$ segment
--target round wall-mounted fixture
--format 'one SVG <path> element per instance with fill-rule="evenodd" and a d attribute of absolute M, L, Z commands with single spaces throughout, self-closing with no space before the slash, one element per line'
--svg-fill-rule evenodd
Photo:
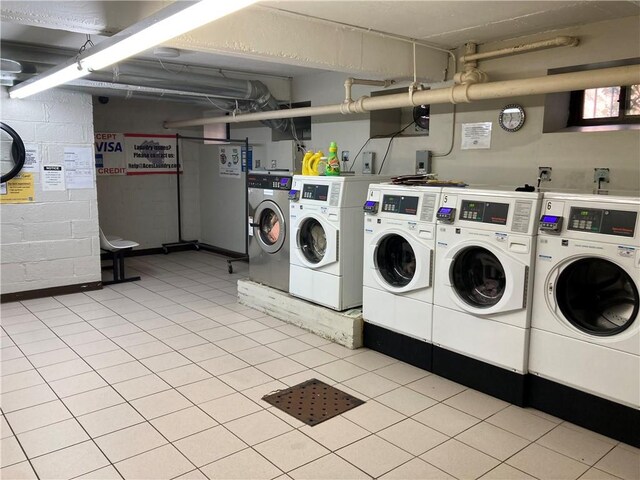
<path fill-rule="evenodd" d="M 0 170 L 1 174 L 0 183 L 4 183 L 15 177 L 20 171 L 24 164 L 26 156 L 26 152 L 24 144 L 20 136 L 11 127 L 0 121 Z"/>
<path fill-rule="evenodd" d="M 430 105 L 419 105 L 413 108 L 413 118 L 416 124 L 421 128 L 427 130 L 429 129 L 430 111 Z"/>
<path fill-rule="evenodd" d="M 500 111 L 498 121 L 501 128 L 508 132 L 515 132 L 521 129 L 525 122 L 525 112 L 522 106 L 517 104 L 508 104 Z"/>
<path fill-rule="evenodd" d="M 154 56 L 161 58 L 178 58 L 181 53 L 179 49 L 166 47 L 156 47 L 153 51 Z"/>

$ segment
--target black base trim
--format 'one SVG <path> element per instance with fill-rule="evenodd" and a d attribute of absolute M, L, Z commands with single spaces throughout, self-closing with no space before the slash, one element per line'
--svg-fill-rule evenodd
<path fill-rule="evenodd" d="M 379 326 L 368 323 L 365 320 L 363 328 L 363 340 L 364 346 L 412 365 L 430 371 L 432 370 L 432 344 L 422 341 L 391 331 Z"/>
<path fill-rule="evenodd" d="M 634 446 L 640 448 L 640 410 L 635 409 L 540 377 L 529 373 L 528 378 L 528 397 L 530 406 L 585 428 Z"/>
<path fill-rule="evenodd" d="M 433 346 L 433 372 L 443 377 L 519 406 L 524 406 L 526 402 L 526 376 L 453 352 L 437 346 Z"/>
<path fill-rule="evenodd" d="M 246 256 L 246 254 L 239 252 L 232 251 L 217 247 L 204 243 L 200 242 L 199 245 L 201 249 L 209 252 L 219 254 L 227 257 L 234 258 L 242 258 Z"/>
<path fill-rule="evenodd" d="M 33 299 L 54 296 L 70 294 L 102 289 L 102 282 L 94 282 L 46 288 L 12 293 L 8 293 L 0 295 L 0 303 L 6 303 Z"/>

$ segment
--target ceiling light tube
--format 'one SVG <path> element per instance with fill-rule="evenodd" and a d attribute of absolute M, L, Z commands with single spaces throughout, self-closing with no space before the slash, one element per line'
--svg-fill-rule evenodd
<path fill-rule="evenodd" d="M 127 58 L 133 56 L 222 17 L 242 9 L 256 2 L 258 0 L 236 0 L 232 1 L 202 0 L 196 3 L 177 1 L 169 6 L 122 31 L 62 65 L 36 76 L 9 89 L 9 97 L 14 98 L 24 98 L 28 96 L 82 77 L 96 70 L 102 69 Z"/>

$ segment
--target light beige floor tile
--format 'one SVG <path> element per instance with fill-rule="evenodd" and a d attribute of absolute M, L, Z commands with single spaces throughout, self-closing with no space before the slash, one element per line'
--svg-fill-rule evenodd
<path fill-rule="evenodd" d="M 190 462 L 172 445 L 166 445 L 117 463 L 115 466 L 125 479 L 143 479 L 156 480 L 173 478 L 194 469 L 194 465 Z"/>
<path fill-rule="evenodd" d="M 130 362 L 136 359 L 122 349 L 117 350 L 114 350 L 95 355 L 84 357 L 85 361 L 91 365 L 96 370 Z"/>
<path fill-rule="evenodd" d="M 216 342 L 241 335 L 239 333 L 225 326 L 220 326 L 213 328 L 209 329 L 198 332 L 198 335 L 212 342 Z"/>
<path fill-rule="evenodd" d="M 615 476 L 606 472 L 593 467 L 591 468 L 580 477 L 580 480 L 619 480 L 620 477 Z"/>
<path fill-rule="evenodd" d="M 290 358 L 283 357 L 260 364 L 255 368 L 257 368 L 274 379 L 279 379 L 299 372 L 307 369 L 305 366 L 290 359 Z"/>
<path fill-rule="evenodd" d="M 199 362 L 210 359 L 226 355 L 226 352 L 217 346 L 210 343 L 205 344 L 183 349 L 180 350 L 180 353 L 194 362 Z"/>
<path fill-rule="evenodd" d="M 74 419 L 68 419 L 61 422 L 56 423 L 20 434 L 18 434 L 18 439 L 30 459 L 44 454 L 89 440 L 88 436 L 77 421 Z"/>
<path fill-rule="evenodd" d="M 516 406 L 512 405 L 489 417 L 486 421 L 503 429 L 532 441 L 536 440 L 556 426 L 556 424 Z"/>
<path fill-rule="evenodd" d="M 73 376 L 91 371 L 93 369 L 82 359 L 76 358 L 71 360 L 39 368 L 38 370 L 47 382 L 51 382 Z"/>
<path fill-rule="evenodd" d="M 35 369 L 0 377 L 0 391 L 5 393 L 42 384 L 46 382 L 39 373 Z"/>
<path fill-rule="evenodd" d="M 152 374 L 152 372 L 141 363 L 137 361 L 130 362 L 98 370 L 97 372 L 108 382 L 112 384 L 117 383 Z"/>
<path fill-rule="evenodd" d="M 216 426 L 217 422 L 199 408 L 192 407 L 153 419 L 150 423 L 157 429 L 171 442 Z"/>
<path fill-rule="evenodd" d="M 431 398 L 405 387 L 400 387 L 377 397 L 375 400 L 405 415 L 412 416 L 436 404 L 437 402 Z"/>
<path fill-rule="evenodd" d="M 286 323 L 280 320 L 265 314 L 261 312 L 258 312 L 262 314 L 260 317 L 257 317 L 257 320 L 266 325 L 273 328 L 284 326 Z"/>
<path fill-rule="evenodd" d="M 218 398 L 234 393 L 235 393 L 235 390 L 216 378 L 211 378 L 204 380 L 180 387 L 177 390 L 179 391 L 195 404 L 199 404 Z"/>
<path fill-rule="evenodd" d="M 408 453 L 393 445 L 385 440 L 375 436 L 369 436 L 337 451 L 336 453 L 349 462 L 373 477 L 378 477 L 396 468 L 400 465 L 410 460 L 413 456 Z"/>
<path fill-rule="evenodd" d="M 29 356 L 29 359 L 36 368 L 40 368 L 80 358 L 72 349 L 66 347 L 61 349 Z"/>
<path fill-rule="evenodd" d="M 417 456 L 427 451 L 448 440 L 449 437 L 418 422 L 412 419 L 407 419 L 377 433 L 378 436 L 410 453 Z"/>
<path fill-rule="evenodd" d="M 36 429 L 71 418 L 71 415 L 63 403 L 58 400 L 28 408 L 15 411 L 7 414 L 7 417 L 15 434 L 19 434 L 25 432 Z"/>
<path fill-rule="evenodd" d="M 174 442 L 174 444 L 195 466 L 200 467 L 220 459 L 247 447 L 247 445 L 232 434 L 224 426 L 217 426 Z"/>
<path fill-rule="evenodd" d="M 232 372 L 219 376 L 220 379 L 233 388 L 237 390 L 243 390 L 273 381 L 273 377 L 268 375 L 254 367 L 248 367 L 243 369 Z"/>
<path fill-rule="evenodd" d="M 589 467 L 586 465 L 534 443 L 512 457 L 506 462 L 510 465 L 538 478 L 552 478 L 575 479 L 581 476 Z"/>
<path fill-rule="evenodd" d="M 316 348 L 304 351 L 291 355 L 289 358 L 309 368 L 313 368 L 338 360 L 338 358 L 324 351 Z"/>
<path fill-rule="evenodd" d="M 342 382 L 368 372 L 366 370 L 358 366 L 343 360 L 338 360 L 315 368 L 315 370 L 338 382 Z"/>
<path fill-rule="evenodd" d="M 262 400 L 263 397 L 284 389 L 289 388 L 286 384 L 279 380 L 275 380 L 270 382 L 247 389 L 242 391 L 242 394 L 257 403 L 264 406 L 265 408 L 270 405 Z"/>
<path fill-rule="evenodd" d="M 242 322 L 231 324 L 230 328 L 244 335 L 262 330 L 269 329 L 269 327 L 261 323 L 254 320 L 248 320 Z"/>
<path fill-rule="evenodd" d="M 224 426 L 249 445 L 254 445 L 292 430 L 291 426 L 269 412 L 265 410 L 260 411 L 232 421 L 225 424 Z"/>
<path fill-rule="evenodd" d="M 279 327 L 276 327 L 277 330 L 288 335 L 292 337 L 295 337 L 303 335 L 309 332 L 301 328 L 291 324 L 287 324 Z"/>
<path fill-rule="evenodd" d="M 155 372 L 159 372 L 185 365 L 191 363 L 188 359 L 173 350 L 172 352 L 145 358 L 140 360 L 146 367 Z"/>
<path fill-rule="evenodd" d="M 162 340 L 166 343 L 166 344 L 173 348 L 177 350 L 205 344 L 209 343 L 208 340 L 194 333 L 189 333 L 184 335 L 183 335 Z"/>
<path fill-rule="evenodd" d="M 296 430 L 295 430 L 257 445 L 253 448 L 283 471 L 286 472 L 312 461 L 322 456 L 326 455 L 329 451 L 313 440 Z"/>
<path fill-rule="evenodd" d="M 452 439 L 420 456 L 421 458 L 429 463 L 459 479 L 477 478 L 490 470 L 499 464 L 499 461 L 454 439 Z"/>
<path fill-rule="evenodd" d="M 242 335 L 222 340 L 216 341 L 215 344 L 229 353 L 233 353 L 248 349 L 253 348 L 260 345 L 259 343 L 247 337 Z"/>
<path fill-rule="evenodd" d="M 593 465 L 611 450 L 615 447 L 616 442 L 609 439 L 603 440 L 600 435 L 595 434 L 584 429 L 580 430 L 571 429 L 564 426 L 560 425 L 549 432 L 539 439 L 537 443 L 554 451 L 562 454 L 589 465 Z"/>
<path fill-rule="evenodd" d="M 210 480 L 224 480 L 228 479 L 243 480 L 266 480 L 275 478 L 282 474 L 282 472 L 253 449 L 245 449 L 227 457 L 202 467 L 202 470 Z"/>
<path fill-rule="evenodd" d="M 35 473 L 29 462 L 26 461 L 19 463 L 6 467 L 0 469 L 0 478 L 11 480 L 37 480 L 38 478 Z"/>
<path fill-rule="evenodd" d="M 78 420 L 93 438 L 134 425 L 143 422 L 145 419 L 128 404 L 121 404 L 78 417 Z"/>
<path fill-rule="evenodd" d="M 80 416 L 126 402 L 110 385 L 102 388 L 64 398 L 63 402 L 75 416 Z"/>
<path fill-rule="evenodd" d="M 0 439 L 3 439 L 14 435 L 8 423 L 3 415 L 1 416 L 0 417 Z"/>
<path fill-rule="evenodd" d="M 371 477 L 346 461 L 337 455 L 332 453 L 290 472 L 289 475 L 296 480 L 301 480 L 324 479 L 328 480 L 339 479 L 349 480 L 354 479 L 370 479 Z"/>
<path fill-rule="evenodd" d="M 238 392 L 230 395 L 213 400 L 200 404 L 202 409 L 220 423 L 224 423 L 247 415 L 253 413 L 263 408 Z"/>
<path fill-rule="evenodd" d="M 24 356 L 5 361 L 2 361 L 2 376 L 26 371 L 34 369 L 32 365 L 26 357 Z M 4 339 L 9 337 L 1 337 Z"/>
<path fill-rule="evenodd" d="M 272 343 L 290 338 L 289 336 L 283 333 L 265 326 L 267 329 L 254 332 L 247 334 L 246 336 L 259 343 L 264 345 Z"/>
<path fill-rule="evenodd" d="M 315 347 L 318 347 L 332 343 L 331 341 L 316 334 L 312 333 L 306 333 L 308 334 L 301 335 L 296 338 Z"/>
<path fill-rule="evenodd" d="M 503 461 L 510 457 L 527 446 L 530 442 L 523 438 L 492 425 L 485 422 L 481 422 L 458 435 L 456 439 L 472 447 L 498 459 Z"/>
<path fill-rule="evenodd" d="M 34 468 L 41 479 L 63 479 L 76 477 L 86 473 L 94 471 L 108 465 L 108 461 L 93 442 L 88 441 L 83 443 L 50 453 L 34 459 L 32 461 Z"/>
<path fill-rule="evenodd" d="M 97 438 L 96 443 L 111 462 L 115 463 L 125 459 L 159 447 L 168 442 L 147 422 L 140 424 L 117 431 Z"/>
<path fill-rule="evenodd" d="M 218 376 L 248 367 L 249 365 L 235 356 L 227 354 L 215 358 L 199 362 L 197 364 L 215 376 Z"/>
<path fill-rule="evenodd" d="M 14 411 L 49 402 L 57 399 L 55 394 L 48 385 L 43 384 L 11 392 L 0 394 L 0 404 L 4 413 L 7 414 Z"/>
<path fill-rule="evenodd" d="M 108 339 L 105 335 L 96 330 L 65 336 L 63 338 L 65 343 L 70 346 L 75 348 L 77 346 L 84 345 Z M 79 315 L 86 319 L 85 314 L 81 314 Z M 113 312 L 108 311 L 108 314 L 112 314 Z"/>
<path fill-rule="evenodd" d="M 171 389 L 171 386 L 155 375 L 149 375 L 114 384 L 113 386 L 123 397 L 129 401 L 166 390 Z"/>
<path fill-rule="evenodd" d="M 109 339 L 104 339 L 93 342 L 75 346 L 72 348 L 81 356 L 83 356 L 101 353 L 119 349 L 120 347 L 115 343 Z"/>
<path fill-rule="evenodd" d="M 433 374 L 406 385 L 408 387 L 424 395 L 426 395 L 439 401 L 443 401 L 467 389 L 466 387 Z"/>
<path fill-rule="evenodd" d="M 441 403 L 427 409 L 413 416 L 414 419 L 449 436 L 454 436 L 478 423 L 480 420 L 472 416 Z"/>
<path fill-rule="evenodd" d="M 535 480 L 535 478 L 505 463 L 499 465 L 481 477 L 480 478 L 484 480 Z"/>
<path fill-rule="evenodd" d="M 200 470 L 196 469 L 191 471 L 174 478 L 174 480 L 209 480 L 209 478 Z"/>
<path fill-rule="evenodd" d="M 626 480 L 637 479 L 640 471 L 640 452 L 632 447 L 619 445 L 611 451 L 595 464 L 596 468 L 607 472 Z"/>
<path fill-rule="evenodd" d="M 150 334 L 157 338 L 161 340 L 191 333 L 190 331 L 176 324 L 165 327 L 149 330 Z"/>
<path fill-rule="evenodd" d="M 27 460 L 15 436 L 11 436 L 0 440 L 0 467 L 3 468 Z"/>
<path fill-rule="evenodd" d="M 347 361 L 363 368 L 369 371 L 379 369 L 398 362 L 396 359 L 372 350 L 367 351 L 346 357 Z"/>
<path fill-rule="evenodd" d="M 482 393 L 472 389 L 468 389 L 448 399 L 443 402 L 448 405 L 478 418 L 484 419 L 492 415 L 509 406 L 509 403 L 488 395 Z"/>
<path fill-rule="evenodd" d="M 279 358 L 284 358 L 280 354 L 263 345 L 256 347 L 238 352 L 235 355 L 244 361 L 251 365 L 256 365 L 275 360 Z"/>
<path fill-rule="evenodd" d="M 344 413 L 344 417 L 371 432 L 376 432 L 388 427 L 393 424 L 397 423 L 406 418 L 405 416 L 375 401 L 369 401 L 364 404 L 354 408 Z"/>
<path fill-rule="evenodd" d="M 75 479 L 82 480 L 118 480 L 122 478 L 113 466 L 107 466 L 81 475 Z"/>
<path fill-rule="evenodd" d="M 173 350 L 163 343 L 159 341 L 155 341 L 147 343 L 138 345 L 125 347 L 126 351 L 139 360 L 171 352 Z"/>
<path fill-rule="evenodd" d="M 191 364 L 157 373 L 160 377 L 175 388 L 184 385 L 200 381 L 212 377 L 209 373 L 200 367 L 194 364 Z"/>
<path fill-rule="evenodd" d="M 296 353 L 308 350 L 314 347 L 297 339 L 293 338 L 288 338 L 283 340 L 282 340 L 271 343 L 269 343 L 269 347 L 282 355 L 288 356 Z"/>
<path fill-rule="evenodd" d="M 48 383 L 55 392 L 56 392 L 59 397 L 63 398 L 107 386 L 107 384 L 96 372 L 88 372 Z"/>
<path fill-rule="evenodd" d="M 336 416 L 313 427 L 306 425 L 298 430 L 316 441 L 330 450 L 334 451 L 370 435 L 370 432 L 360 427 L 342 416 Z"/>
<path fill-rule="evenodd" d="M 148 420 L 193 406 L 192 403 L 177 391 L 172 389 L 161 392 L 137 399 L 132 401 L 131 405 Z"/>
<path fill-rule="evenodd" d="M 334 386 L 336 385 L 336 381 L 330 378 L 323 375 L 316 371 L 311 369 L 307 369 L 297 373 L 296 374 L 281 378 L 280 381 L 290 387 L 304 382 L 313 379 L 319 380 L 329 385 Z M 358 393 L 356 396 L 359 398 L 367 397 L 363 395 Z"/>
<path fill-rule="evenodd" d="M 455 478 L 440 470 L 428 463 L 418 458 L 415 458 L 400 466 L 379 478 L 381 479 L 392 480 L 455 480 Z"/>
<path fill-rule="evenodd" d="M 347 380 L 343 384 L 371 398 L 376 397 L 399 387 L 397 383 L 384 377 L 380 376 L 373 372 L 369 372 L 360 376 Z"/>

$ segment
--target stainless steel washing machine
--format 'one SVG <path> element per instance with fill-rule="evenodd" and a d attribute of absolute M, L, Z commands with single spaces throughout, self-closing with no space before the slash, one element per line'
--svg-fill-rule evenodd
<path fill-rule="evenodd" d="M 286 173 L 278 172 L 250 172 L 248 177 L 249 227 L 249 276 L 251 280 L 260 283 L 288 292 L 289 288 L 289 241 L 288 237 L 289 201 L 288 195 L 292 184 L 292 176 Z"/>

